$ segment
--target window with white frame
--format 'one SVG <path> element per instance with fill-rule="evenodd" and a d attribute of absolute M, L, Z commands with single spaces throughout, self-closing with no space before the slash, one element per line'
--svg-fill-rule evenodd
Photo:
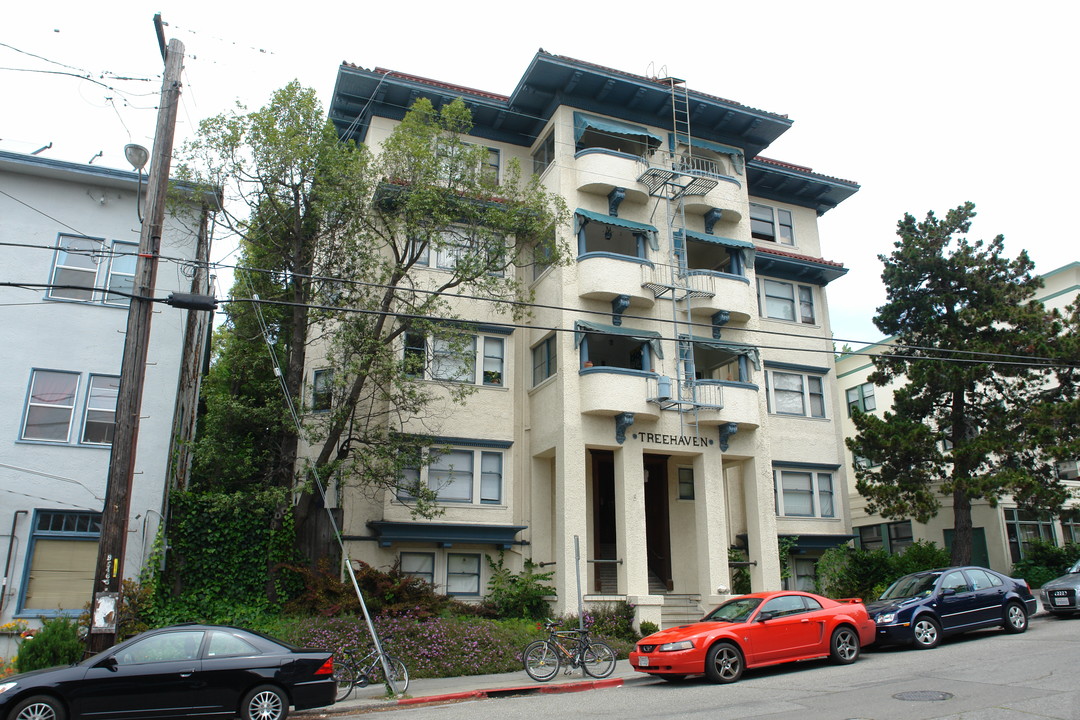
<path fill-rule="evenodd" d="M 93 302 L 95 294 L 95 286 L 99 262 L 102 256 L 103 240 L 80 236 L 60 235 L 51 278 L 51 286 L 47 294 L 48 298 Z"/>
<path fill-rule="evenodd" d="M 311 410 L 314 412 L 326 412 L 330 410 L 332 406 L 333 372 L 331 369 L 322 369 L 313 371 L 312 378 L 312 391 Z"/>
<path fill-rule="evenodd" d="M 794 245 L 793 217 L 791 212 L 787 210 L 754 203 L 750 203 L 751 234 L 754 239 L 789 245 Z"/>
<path fill-rule="evenodd" d="M 433 234 L 427 238 L 411 238 L 409 248 L 409 257 L 414 258 L 416 265 L 433 267 L 443 270 L 451 270 L 468 265 L 468 273 L 481 272 L 500 277 L 504 275 L 507 248 L 503 237 L 480 229 L 456 227 L 446 229 Z"/>
<path fill-rule="evenodd" d="M 397 497 L 405 502 L 414 499 L 410 488 L 425 487 L 436 495 L 438 502 L 483 505 L 500 505 L 503 501 L 503 451 L 459 447 L 454 448 L 430 450 L 430 462 L 422 467 L 405 468 Z"/>
<path fill-rule="evenodd" d="M 812 325 L 816 324 L 815 316 L 813 286 L 762 278 L 759 281 L 759 306 L 761 315 L 767 318 Z"/>
<path fill-rule="evenodd" d="M 767 393 L 770 412 L 777 414 L 819 418 L 826 417 L 824 386 L 824 376 L 807 372 L 801 372 L 772 369 L 766 369 Z"/>
<path fill-rule="evenodd" d="M 115 428 L 115 415 L 120 379 L 114 376 L 91 375 L 89 379 L 81 442 L 85 444 L 112 445 Z"/>
<path fill-rule="evenodd" d="M 694 479 L 693 467 L 678 467 L 678 499 L 683 500 L 691 500 L 695 499 Z"/>
<path fill-rule="evenodd" d="M 846 390 L 846 398 L 850 415 L 853 409 L 857 409 L 864 412 L 869 412 L 876 409 L 876 401 L 874 393 L 874 383 L 865 383 Z"/>
<path fill-rule="evenodd" d="M 429 379 L 497 387 L 505 386 L 506 345 L 505 338 L 495 335 L 476 335 L 455 339 L 432 337 L 416 332 L 405 333 L 403 361 L 405 372 L 409 377 Z M 482 371 L 477 373 L 478 366 Z"/>
<path fill-rule="evenodd" d="M 23 583 L 18 612 L 22 614 L 47 615 L 78 615 L 91 594 L 100 533 L 101 514 L 94 512 L 80 512 L 49 510 L 37 510 L 34 514 L 31 538 L 28 553 L 27 573 Z"/>
<path fill-rule="evenodd" d="M 447 553 L 446 589 L 447 594 L 480 596 L 480 555 L 469 553 Z"/>
<path fill-rule="evenodd" d="M 134 243 L 118 242 L 113 243 L 107 278 L 106 279 L 104 300 L 105 304 L 125 306 L 130 304 L 130 296 L 134 290 L 138 245 Z"/>
<path fill-rule="evenodd" d="M 535 386 L 554 375 L 557 369 L 556 340 L 554 335 L 544 340 L 532 350 L 533 368 L 533 385 Z"/>
<path fill-rule="evenodd" d="M 45 370 L 33 370 L 30 383 L 22 430 L 20 434 L 20 439 L 56 442 L 65 442 L 69 440 L 79 383 L 79 374 L 69 372 Z"/>
<path fill-rule="evenodd" d="M 831 472 L 819 472 L 811 470 L 791 469 L 774 469 L 774 476 L 778 515 L 790 517 L 812 517 L 831 518 L 836 517 L 835 496 Z"/>

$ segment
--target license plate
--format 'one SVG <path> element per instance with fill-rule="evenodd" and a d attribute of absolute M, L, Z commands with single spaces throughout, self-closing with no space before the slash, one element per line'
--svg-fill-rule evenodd
<path fill-rule="evenodd" d="M 1052 599 L 1055 606 L 1064 606 L 1069 605 L 1068 598 L 1064 597 L 1056 597 Z"/>
<path fill-rule="evenodd" d="M 649 667 L 649 658 L 645 656 L 640 656 L 638 660 L 638 665 L 641 667 Z"/>

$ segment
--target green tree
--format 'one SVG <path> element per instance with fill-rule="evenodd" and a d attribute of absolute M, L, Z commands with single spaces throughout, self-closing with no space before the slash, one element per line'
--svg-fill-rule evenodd
<path fill-rule="evenodd" d="M 953 514 L 952 560 L 958 564 L 970 563 L 972 542 L 971 502 L 982 499 L 994 504 L 1006 494 L 1028 508 L 1057 512 L 1068 495 L 1053 468 L 1055 447 L 1042 443 L 1052 432 L 1034 409 L 1049 413 L 1047 389 L 1055 386 L 1060 365 L 1030 359 L 1056 355 L 1062 328 L 1058 317 L 1034 299 L 1042 280 L 1032 274 L 1033 264 L 1024 251 L 1014 259 L 1005 258 L 1002 235 L 986 243 L 967 239 L 975 205 L 967 202 L 939 219 L 931 211 L 921 223 L 908 214 L 899 222 L 894 252 L 881 258 L 888 301 L 876 311 L 875 325 L 896 341 L 888 354 L 875 357 L 871 381 L 880 386 L 902 375 L 908 383 L 893 393 L 893 409 L 881 417 L 855 412 L 857 435 L 846 442 L 855 455 L 869 460 L 872 467 L 855 467 L 857 491 L 868 500 L 868 511 L 892 519 L 912 518 L 924 523 L 940 511 L 943 497 L 950 498 Z"/>
<path fill-rule="evenodd" d="M 299 488 L 295 510 L 297 535 L 311 538 L 319 503 L 315 489 L 297 461 L 301 439 L 310 447 L 310 462 L 324 481 L 333 474 L 340 483 L 396 491 L 407 468 L 435 457 L 421 451 L 455 402 L 465 399 L 473 387 L 453 379 L 417 384 L 431 353 L 402 353 L 406 333 L 426 344 L 437 340 L 443 353 L 462 363 L 470 341 L 470 314 L 493 305 L 512 319 L 525 315 L 531 299 L 527 279 L 535 257 L 550 265 L 567 261 L 569 246 L 555 230 L 569 221 L 565 204 L 511 162 L 499 180 L 487 170 L 487 148 L 462 139 L 471 127 L 471 114 L 460 99 L 437 110 L 422 98 L 376 149 L 339 141 L 313 92 L 294 83 L 275 93 L 268 106 L 254 113 L 222 115 L 202 122 L 198 139 L 186 148 L 185 177 L 226 189 L 225 224 L 239 237 L 243 262 L 253 269 L 239 272 L 205 396 L 208 405 L 201 427 L 216 435 L 199 440 L 198 480 L 208 486 L 228 491 L 251 483 Z M 302 432 L 273 400 L 277 375 L 265 359 L 266 337 L 280 360 L 282 382 L 298 410 L 309 409 L 303 376 L 312 346 L 320 348 L 317 362 L 333 371 L 328 412 L 311 413 Z M 417 514 L 437 514 L 434 494 L 422 487 L 409 487 Z M 430 262 L 446 272 L 417 273 Z"/>

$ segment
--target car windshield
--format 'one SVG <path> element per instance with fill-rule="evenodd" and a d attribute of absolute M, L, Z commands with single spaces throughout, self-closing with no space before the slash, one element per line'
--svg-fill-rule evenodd
<path fill-rule="evenodd" d="M 1080 573 L 1080 560 L 1079 560 L 1070 568 L 1069 573 Z"/>
<path fill-rule="evenodd" d="M 719 606 L 705 616 L 701 621 L 724 622 L 745 622 L 761 602 L 761 598 L 736 598 Z"/>
<path fill-rule="evenodd" d="M 940 573 L 925 573 L 902 577 L 894 583 L 880 596 L 879 600 L 897 600 L 929 595 L 932 591 Z"/>

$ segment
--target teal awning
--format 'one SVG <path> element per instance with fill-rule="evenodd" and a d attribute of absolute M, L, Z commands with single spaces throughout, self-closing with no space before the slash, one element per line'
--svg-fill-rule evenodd
<path fill-rule="evenodd" d="M 662 138 L 644 127 L 578 112 L 574 112 L 574 123 L 575 143 L 579 141 L 584 132 L 589 128 L 599 132 L 615 134 L 632 137 L 639 137 L 652 148 L 658 147 L 662 142 Z"/>
<path fill-rule="evenodd" d="M 713 235 L 687 230 L 683 230 L 687 239 L 696 241 L 705 242 L 723 245 L 728 247 L 750 249 L 755 247 L 753 243 L 741 240 Z"/>
<path fill-rule="evenodd" d="M 575 348 L 579 346 L 587 333 L 615 335 L 631 338 L 650 345 L 654 355 L 658 358 L 663 359 L 661 344 L 661 336 L 660 332 L 603 324 L 589 321 L 577 320 L 575 324 Z"/>
<path fill-rule="evenodd" d="M 511 546 L 525 544 L 521 541 L 516 539 L 516 535 L 527 527 L 522 525 L 477 525 L 446 523 L 422 523 L 379 521 L 372 521 L 367 524 L 374 532 L 374 538 L 381 547 L 389 547 L 394 544 L 406 542 L 430 543 L 442 547 L 452 547 L 456 544 L 491 544 L 502 549 L 509 549 Z"/>
<path fill-rule="evenodd" d="M 689 342 L 709 349 L 728 352 L 735 355 L 744 355 L 751 361 L 757 370 L 761 370 L 760 352 L 758 348 L 754 346 L 741 343 L 724 341 L 719 339 L 696 336 L 680 336 L 680 340 Z"/>
<path fill-rule="evenodd" d="M 628 229 L 634 232 L 644 234 L 648 241 L 651 249 L 655 251 L 659 249 L 657 233 L 657 228 L 651 225 L 632 221 L 618 217 L 577 208 L 574 212 L 586 222 L 591 221 L 611 225 Z"/>

